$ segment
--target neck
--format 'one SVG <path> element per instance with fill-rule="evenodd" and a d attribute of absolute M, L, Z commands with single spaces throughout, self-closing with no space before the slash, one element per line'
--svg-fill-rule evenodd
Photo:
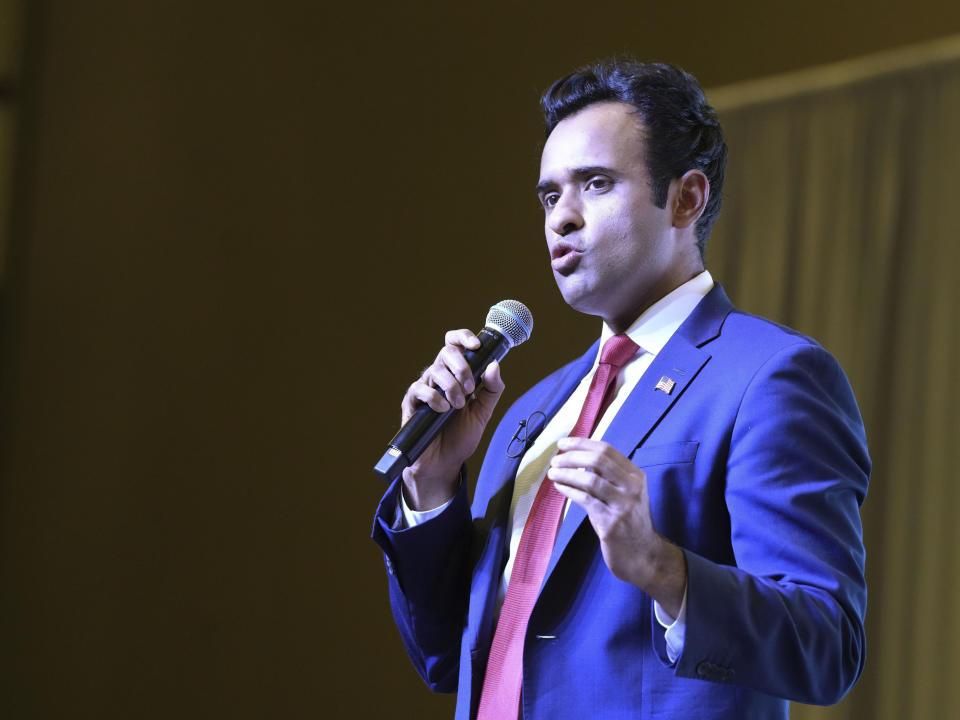
<path fill-rule="evenodd" d="M 704 268 L 701 261 L 697 267 L 691 268 L 681 274 L 668 278 L 650 290 L 642 296 L 639 302 L 631 304 L 629 308 L 610 316 L 603 316 L 603 320 L 611 329 L 616 334 L 624 333 L 632 324 L 652 306 L 679 287 L 703 272 Z"/>

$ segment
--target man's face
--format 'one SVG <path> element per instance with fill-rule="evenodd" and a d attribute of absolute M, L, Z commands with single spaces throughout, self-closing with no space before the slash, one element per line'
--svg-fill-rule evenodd
<path fill-rule="evenodd" d="M 545 231 L 554 276 L 565 302 L 580 312 L 600 316 L 617 331 L 622 331 L 647 307 L 691 276 L 679 279 L 680 249 L 671 217 L 676 188 L 672 186 L 665 209 L 654 205 L 645 158 L 644 126 L 632 106 L 617 101 L 592 104 L 559 122 L 547 139 L 542 155 L 538 194 L 545 213 Z"/>

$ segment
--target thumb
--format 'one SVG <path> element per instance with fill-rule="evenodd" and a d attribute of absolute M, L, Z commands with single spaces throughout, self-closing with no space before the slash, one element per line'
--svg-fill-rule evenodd
<path fill-rule="evenodd" d="M 500 366 L 498 361 L 492 361 L 485 370 L 482 376 L 483 383 L 482 388 L 494 394 L 498 397 L 503 392 L 505 385 L 501 377 L 500 370 Z"/>
<path fill-rule="evenodd" d="M 475 394 L 476 402 L 482 407 L 485 412 L 489 414 L 493 409 L 503 392 L 505 386 L 500 374 L 500 367 L 498 362 L 493 361 L 486 369 L 481 377 L 482 382 Z"/>

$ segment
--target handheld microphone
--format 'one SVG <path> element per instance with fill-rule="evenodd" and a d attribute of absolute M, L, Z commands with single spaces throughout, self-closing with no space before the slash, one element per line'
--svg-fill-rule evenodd
<path fill-rule="evenodd" d="M 502 360 L 509 350 L 530 338 L 533 326 L 532 314 L 526 306 L 516 300 L 503 300 L 490 308 L 485 326 L 477 335 L 482 345 L 476 350 L 464 350 L 463 354 L 471 369 L 475 385 L 491 362 Z M 451 407 L 448 411 L 439 414 L 424 403 L 413 414 L 390 442 L 386 451 L 374 468 L 374 472 L 386 482 L 391 482 L 400 477 L 404 469 L 414 463 L 434 438 L 455 409 Z"/>

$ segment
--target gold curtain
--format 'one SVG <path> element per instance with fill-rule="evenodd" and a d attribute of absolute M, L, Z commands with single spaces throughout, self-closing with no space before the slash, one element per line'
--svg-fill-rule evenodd
<path fill-rule="evenodd" d="M 960 380 L 955 369 L 960 353 L 960 290 L 956 279 L 960 262 L 960 37 L 936 44 L 709 93 L 722 118 L 730 149 L 723 213 L 707 249 L 708 266 L 740 307 L 794 327 L 816 338 L 841 361 L 857 394 L 867 430 L 873 464 L 870 492 L 863 508 L 869 594 L 867 621 L 867 665 L 860 683 L 842 703 L 829 709 L 795 705 L 793 718 L 946 718 L 960 713 L 960 543 L 957 469 L 960 465 Z"/>

